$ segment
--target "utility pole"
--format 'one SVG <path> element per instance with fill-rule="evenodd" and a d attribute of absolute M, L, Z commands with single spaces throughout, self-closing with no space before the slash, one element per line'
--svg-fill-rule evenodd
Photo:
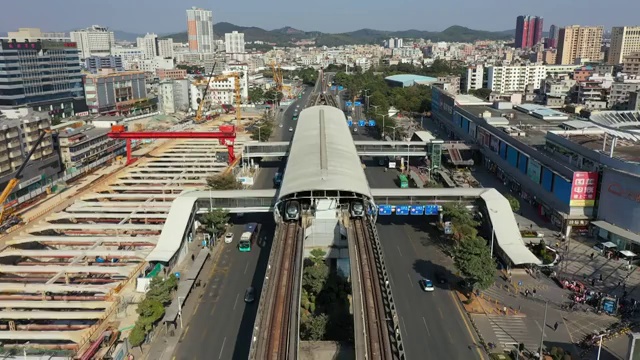
<path fill-rule="evenodd" d="M 543 360 L 544 359 L 543 352 L 543 346 L 545 330 L 547 318 L 548 300 L 546 300 L 545 303 L 544 322 L 543 320 L 542 328 L 540 344 L 539 355 L 539 360 Z"/>

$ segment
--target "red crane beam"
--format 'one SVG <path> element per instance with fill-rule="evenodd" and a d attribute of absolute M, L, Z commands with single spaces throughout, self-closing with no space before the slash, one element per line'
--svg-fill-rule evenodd
<path fill-rule="evenodd" d="M 114 139 L 122 139 L 126 140 L 127 164 L 131 164 L 136 160 L 132 156 L 131 140 L 136 139 L 196 139 L 220 139 L 220 144 L 227 147 L 229 163 L 233 163 L 236 157 L 234 151 L 234 146 L 236 135 L 234 126 L 224 125 L 219 128 L 224 131 L 214 132 L 126 132 L 123 125 L 117 125 L 112 127 L 112 131 L 108 133 L 108 137 Z"/>

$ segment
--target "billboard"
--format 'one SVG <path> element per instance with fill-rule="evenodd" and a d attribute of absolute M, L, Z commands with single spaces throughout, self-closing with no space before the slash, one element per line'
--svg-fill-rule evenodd
<path fill-rule="evenodd" d="M 528 163 L 527 172 L 527 176 L 533 181 L 537 184 L 540 184 L 541 180 L 541 173 L 542 171 L 540 163 L 530 158 Z"/>
<path fill-rule="evenodd" d="M 606 169 L 601 180 L 600 195 L 598 201 L 598 219 L 605 221 L 634 233 L 640 233 L 640 199 L 640 177 L 625 173 Z"/>
<path fill-rule="evenodd" d="M 574 172 L 570 196 L 570 207 L 591 207 L 595 205 L 596 194 L 598 179 L 598 172 Z"/>

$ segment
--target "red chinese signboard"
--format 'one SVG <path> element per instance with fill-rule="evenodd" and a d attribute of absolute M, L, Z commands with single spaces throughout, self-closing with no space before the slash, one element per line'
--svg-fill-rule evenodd
<path fill-rule="evenodd" d="M 596 191 L 598 183 L 598 172 L 574 172 L 571 189 L 570 206 L 575 207 L 590 207 L 595 205 L 596 195 Z"/>

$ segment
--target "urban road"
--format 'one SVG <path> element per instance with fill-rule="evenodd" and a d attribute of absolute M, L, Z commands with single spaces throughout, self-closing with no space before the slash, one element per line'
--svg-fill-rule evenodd
<path fill-rule="evenodd" d="M 174 360 L 247 359 L 250 347 L 252 332 L 271 246 L 275 225 L 271 214 L 261 214 L 253 215 L 247 214 L 241 218 L 232 218 L 233 223 L 234 241 L 230 244 L 221 244 L 222 248 L 213 260 L 213 268 L 206 282 L 204 293 L 189 324 L 185 324 L 185 332 L 174 354 Z M 311 92 L 311 88 L 306 88 L 302 98 L 291 105 L 276 118 L 277 123 L 271 141 L 290 141 L 294 132 L 289 132 L 289 126 L 295 129 L 296 121 L 291 120 L 297 105 L 300 105 L 298 112 L 302 110 Z M 246 253 L 240 253 L 236 247 L 244 223 L 255 221 L 261 223 L 263 227 L 260 233 L 261 245 Z M 260 189 L 273 188 L 273 178 L 276 172 L 283 167 L 282 162 L 274 162 L 271 167 L 263 168 L 255 180 L 254 187 Z M 254 286 L 256 297 L 255 302 L 248 304 L 244 302 L 244 293 L 249 286 Z"/>

